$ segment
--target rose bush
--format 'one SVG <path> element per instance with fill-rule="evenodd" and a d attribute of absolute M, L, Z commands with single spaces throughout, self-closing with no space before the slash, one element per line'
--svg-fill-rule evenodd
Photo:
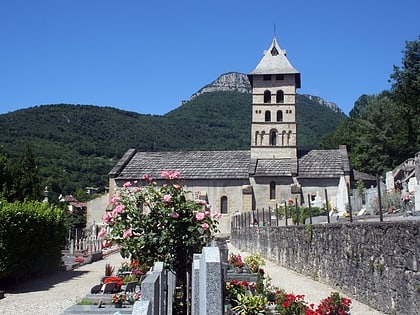
<path fill-rule="evenodd" d="M 111 200 L 112 211 L 105 214 L 103 218 L 104 226 L 99 235 L 104 236 L 107 241 L 121 246 L 121 257 L 135 259 L 152 267 L 156 261 L 164 262 L 166 267 L 175 272 L 177 276 L 178 285 L 184 285 L 186 281 L 186 271 L 191 268 L 194 253 L 200 253 L 203 247 L 209 245 L 218 229 L 218 219 L 221 214 L 211 212 L 208 204 L 202 200 L 194 200 L 187 198 L 188 194 L 180 180 L 180 173 L 175 171 L 162 171 L 160 184 L 148 175 L 144 175 L 140 181 L 132 182 L 126 182 Z"/>

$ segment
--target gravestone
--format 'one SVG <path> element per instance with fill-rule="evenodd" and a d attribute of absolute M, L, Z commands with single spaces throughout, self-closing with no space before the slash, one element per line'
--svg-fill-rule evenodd
<path fill-rule="evenodd" d="M 200 271 L 199 280 L 199 287 L 200 285 L 199 294 L 199 314 L 202 315 L 210 314 L 215 315 L 223 315 L 223 297 L 222 282 L 224 284 L 222 280 L 222 274 L 220 257 L 220 253 L 218 247 L 204 247 L 200 258 L 199 273 Z"/>

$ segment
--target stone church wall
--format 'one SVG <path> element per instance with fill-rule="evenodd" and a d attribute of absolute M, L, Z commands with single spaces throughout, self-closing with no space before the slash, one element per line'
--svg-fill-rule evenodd
<path fill-rule="evenodd" d="M 232 228 L 231 235 L 232 244 L 244 250 L 252 249 L 272 261 L 338 289 L 356 299 L 388 314 L 416 314 L 420 308 L 420 220 L 413 221 L 346 223 L 336 223 L 325 225 L 306 225 L 282 227 L 249 227 L 238 229 Z"/>

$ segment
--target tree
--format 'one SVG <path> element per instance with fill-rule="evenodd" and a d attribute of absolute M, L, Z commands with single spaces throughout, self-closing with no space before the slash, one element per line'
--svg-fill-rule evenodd
<path fill-rule="evenodd" d="M 377 95 L 362 95 L 355 103 L 354 107 L 349 114 L 350 118 L 345 121 L 333 132 L 321 141 L 321 147 L 330 149 L 342 144 L 347 145 L 351 166 L 356 169 L 372 174 L 381 173 L 400 164 L 420 150 L 420 45 L 419 41 L 408 42 L 402 64 L 402 68 L 394 66 L 394 73 L 390 76 L 394 80 L 391 91 L 384 91 Z"/>
<path fill-rule="evenodd" d="M 413 156 L 420 148 L 420 40 L 414 41 L 407 41 L 403 59 L 402 60 L 402 67 L 394 66 L 394 73 L 390 76 L 392 84 L 391 91 L 395 102 L 399 105 L 398 109 L 400 117 L 405 123 L 405 128 L 406 136 L 402 149 L 405 156 Z"/>
<path fill-rule="evenodd" d="M 28 145 L 27 149 L 20 159 L 11 160 L 7 163 L 5 173 L 6 180 L 3 184 L 3 196 L 9 201 L 39 200 L 42 198 L 42 191 L 40 183 L 40 179 L 37 167 L 35 155 L 30 147 Z"/>

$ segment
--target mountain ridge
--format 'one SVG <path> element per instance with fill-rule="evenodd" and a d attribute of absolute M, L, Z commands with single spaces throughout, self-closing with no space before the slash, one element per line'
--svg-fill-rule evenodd
<path fill-rule="evenodd" d="M 243 93 L 252 93 L 252 88 L 250 83 L 246 74 L 241 73 L 237 72 L 228 72 L 221 75 L 215 80 L 200 89 L 190 97 L 190 101 L 196 97 L 204 93 L 214 92 L 219 91 L 237 91 Z M 337 104 L 327 101 L 322 98 L 318 96 L 314 96 L 309 94 L 299 94 L 301 95 L 309 98 L 309 99 L 318 103 L 321 105 L 326 107 L 337 113 L 344 114 Z M 182 105 L 187 101 L 182 101 Z"/>

